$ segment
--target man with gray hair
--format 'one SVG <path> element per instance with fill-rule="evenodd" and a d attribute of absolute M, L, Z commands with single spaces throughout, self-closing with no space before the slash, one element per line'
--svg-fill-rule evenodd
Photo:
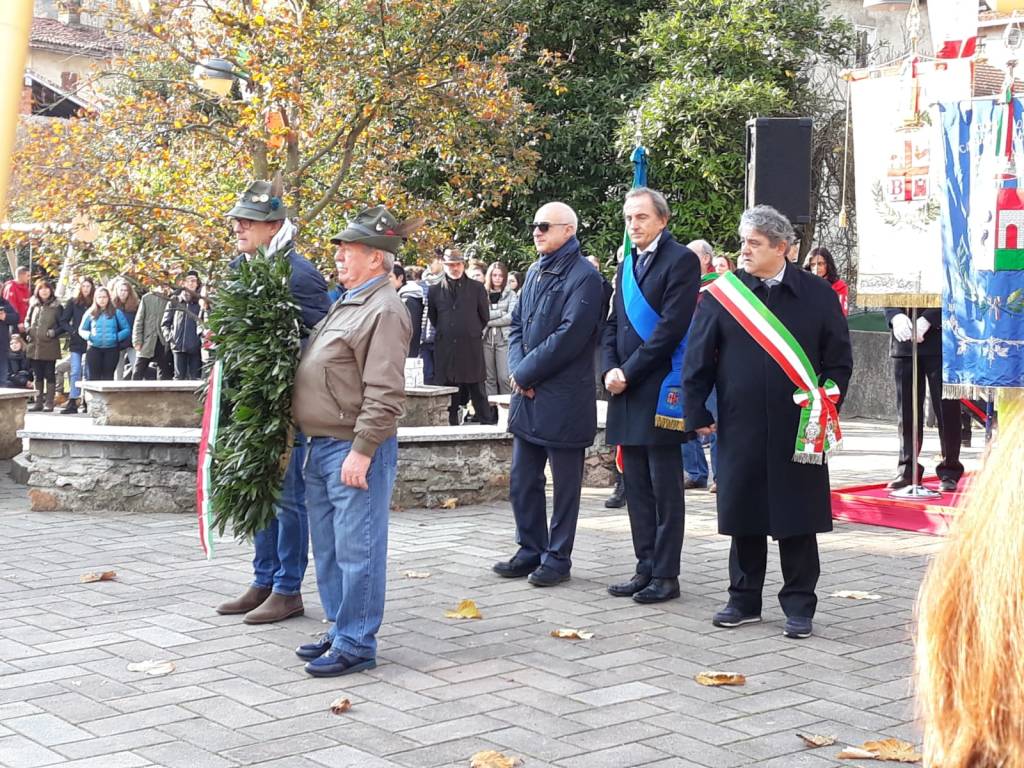
<path fill-rule="evenodd" d="M 699 256 L 701 267 L 701 274 L 704 275 L 713 271 L 712 264 L 715 254 L 713 249 L 709 242 L 700 238 L 689 243 L 687 247 Z"/>
<path fill-rule="evenodd" d="M 292 410 L 295 420 L 309 441 L 305 472 L 307 508 L 320 597 L 330 628 L 321 638 L 296 648 L 296 655 L 308 661 L 305 672 L 316 677 L 341 676 L 375 667 L 376 637 L 384 610 L 389 507 L 397 470 L 397 423 L 404 407 L 404 362 L 412 332 L 409 314 L 388 280 L 398 248 L 411 227 L 399 224 L 387 209 L 380 206 L 362 211 L 333 241 L 337 246 L 335 260 L 344 293 L 313 333 L 296 372 Z"/>
<path fill-rule="evenodd" d="M 740 224 L 741 249 L 738 273 L 726 273 L 710 284 L 694 318 L 684 362 L 684 400 L 688 427 L 703 435 L 718 432 L 720 485 L 717 500 L 719 532 L 732 537 L 729 561 L 729 603 L 712 618 L 715 626 L 731 628 L 761 620 L 762 591 L 766 570 L 768 535 L 778 541 L 784 584 L 778 596 L 786 617 L 784 635 L 793 638 L 810 637 L 817 599 L 815 589 L 820 572 L 816 534 L 832 530 L 827 454 L 841 441 L 837 411 L 853 371 L 848 325 L 828 283 L 788 263 L 786 257 L 795 235 L 789 220 L 770 206 L 758 206 L 744 212 Z M 705 403 L 713 387 L 717 387 L 718 419 L 709 412 Z"/>

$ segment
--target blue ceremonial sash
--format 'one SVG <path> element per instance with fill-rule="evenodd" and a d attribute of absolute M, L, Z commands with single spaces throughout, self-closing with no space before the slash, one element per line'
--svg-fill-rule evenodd
<path fill-rule="evenodd" d="M 661 384 L 655 416 L 655 427 L 685 432 L 685 425 L 681 387 L 681 370 L 687 339 L 685 335 L 672 355 L 670 371 Z M 622 269 L 622 292 L 623 304 L 627 318 L 644 343 L 649 339 L 661 317 L 650 305 L 640 289 L 635 276 L 633 251 L 630 247 L 625 253 Z"/>

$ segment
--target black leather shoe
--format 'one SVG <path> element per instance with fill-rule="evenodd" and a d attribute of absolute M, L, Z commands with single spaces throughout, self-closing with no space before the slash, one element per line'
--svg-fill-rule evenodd
<path fill-rule="evenodd" d="M 605 500 L 604 505 L 607 508 L 623 508 L 626 504 L 624 484 L 620 476 L 615 486 L 611 495 Z"/>
<path fill-rule="evenodd" d="M 521 578 L 529 576 L 537 567 L 537 563 L 531 563 L 519 560 L 514 557 L 507 561 L 499 561 L 492 566 L 492 571 L 504 578 Z"/>
<path fill-rule="evenodd" d="M 952 479 L 942 479 L 940 482 L 940 490 L 947 492 L 952 492 L 957 490 L 958 482 Z"/>
<path fill-rule="evenodd" d="M 317 659 L 329 650 L 332 645 L 332 641 L 327 633 L 324 633 L 312 642 L 301 645 L 296 648 L 295 652 L 298 657 L 307 660 Z"/>
<path fill-rule="evenodd" d="M 545 587 L 553 586 L 569 580 L 571 575 L 568 572 L 564 573 L 560 573 L 549 567 L 542 565 L 529 575 L 528 582 L 534 586 Z"/>
<path fill-rule="evenodd" d="M 707 489 L 707 480 L 701 481 L 689 479 L 685 479 L 684 482 L 684 489 L 688 490 L 699 489 Z"/>
<path fill-rule="evenodd" d="M 651 576 L 643 574 L 636 574 L 627 582 L 609 585 L 606 589 L 610 595 L 618 597 L 629 597 L 639 592 L 648 586 L 651 581 Z"/>
<path fill-rule="evenodd" d="M 889 482 L 885 487 L 889 490 L 898 490 L 910 486 L 913 481 L 909 478 L 900 476 Z"/>
<path fill-rule="evenodd" d="M 645 588 L 632 595 L 633 600 L 639 603 L 657 603 L 680 597 L 680 592 L 678 578 L 653 578 Z"/>

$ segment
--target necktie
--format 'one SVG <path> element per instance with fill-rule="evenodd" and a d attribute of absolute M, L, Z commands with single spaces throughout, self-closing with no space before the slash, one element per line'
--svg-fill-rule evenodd
<path fill-rule="evenodd" d="M 765 286 L 770 288 L 771 287 L 778 285 L 780 281 L 774 278 L 769 278 L 762 281 Z"/>

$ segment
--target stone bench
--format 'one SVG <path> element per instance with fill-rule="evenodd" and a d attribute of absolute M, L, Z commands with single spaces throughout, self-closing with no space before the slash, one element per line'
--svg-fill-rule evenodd
<path fill-rule="evenodd" d="M 157 512 L 195 512 L 196 461 L 200 429 L 163 427 L 104 426 L 81 417 L 32 414 L 19 436 L 29 440 L 28 451 L 16 457 L 12 463 L 11 475 L 17 481 L 29 486 L 29 499 L 34 511 L 68 510 L 72 511 Z"/>
<path fill-rule="evenodd" d="M 194 428 L 201 424 L 200 402 L 195 394 L 203 382 L 198 380 L 176 381 L 141 381 L 86 381 L 79 384 L 84 394 L 93 423 L 99 426 L 181 428 Z"/>
<path fill-rule="evenodd" d="M 405 405 L 405 414 L 399 422 L 400 427 L 413 427 L 448 426 L 448 410 L 452 395 L 458 392 L 458 387 L 421 385 L 411 386 L 407 385 L 405 389 L 406 398 Z"/>
<path fill-rule="evenodd" d="M 23 443 L 18 433 L 24 426 L 27 402 L 34 394 L 33 390 L 13 388 L 0 388 L 0 459 L 9 459 L 21 453 Z"/>

